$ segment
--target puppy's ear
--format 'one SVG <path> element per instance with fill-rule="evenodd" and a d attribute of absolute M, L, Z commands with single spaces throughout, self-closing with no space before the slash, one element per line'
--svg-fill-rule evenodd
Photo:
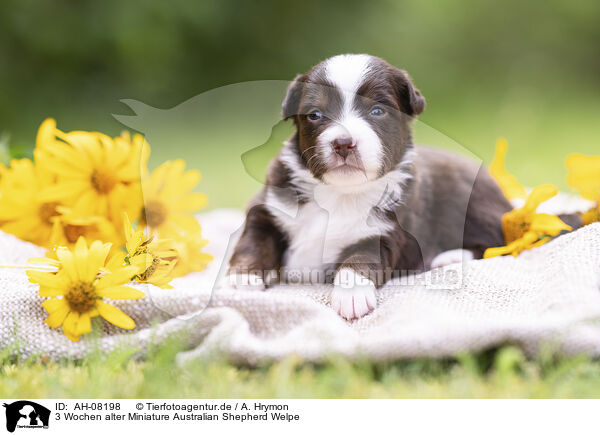
<path fill-rule="evenodd" d="M 392 67 L 392 74 L 394 83 L 396 90 L 399 106 L 403 112 L 411 116 L 419 115 L 425 109 L 426 103 L 425 99 L 417 88 L 415 87 L 406 71 L 395 68 Z"/>
<path fill-rule="evenodd" d="M 286 120 L 298 114 L 300 101 L 305 83 L 307 79 L 306 74 L 297 75 L 288 87 L 287 92 L 282 104 L 282 116 L 284 120 Z"/>

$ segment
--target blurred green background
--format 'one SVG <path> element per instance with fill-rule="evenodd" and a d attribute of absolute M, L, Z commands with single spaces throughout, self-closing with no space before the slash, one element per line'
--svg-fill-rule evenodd
<path fill-rule="evenodd" d="M 497 136 L 505 136 L 510 144 L 507 167 L 528 185 L 551 181 L 565 189 L 564 156 L 572 152 L 596 153 L 600 150 L 600 3 L 596 0 L 561 1 L 553 0 L 486 2 L 463 0 L 453 2 L 336 0 L 325 2 L 237 1 L 165 1 L 17 0 L 3 0 L 0 4 L 0 132 L 7 132 L 14 153 L 27 153 L 33 145 L 36 129 L 45 117 L 54 116 L 62 130 L 85 129 L 117 134 L 124 128 L 111 114 L 133 114 L 120 100 L 133 99 L 159 109 L 170 109 L 201 93 L 230 84 L 258 80 L 288 80 L 327 57 L 344 52 L 367 52 L 409 71 L 429 104 L 416 127 L 416 141 L 435 145 L 449 138 L 489 163 Z M 246 173 L 239 156 L 264 142 L 271 134 L 263 128 L 250 141 L 248 118 L 238 110 L 220 128 L 236 135 L 198 135 L 199 121 L 190 115 L 179 120 L 176 127 L 148 136 L 153 148 L 152 167 L 164 159 L 182 157 L 205 174 L 200 189 L 208 193 L 211 207 L 230 206 L 240 207 L 261 184 Z M 247 113 L 266 111 L 269 117 L 277 116 L 284 85 L 264 100 L 248 99 Z M 274 145 L 289 133 L 289 125 L 276 129 L 271 141 Z M 229 105 L 220 98 L 214 109 L 226 117 Z M 205 105 L 197 114 L 210 120 L 210 107 Z"/>

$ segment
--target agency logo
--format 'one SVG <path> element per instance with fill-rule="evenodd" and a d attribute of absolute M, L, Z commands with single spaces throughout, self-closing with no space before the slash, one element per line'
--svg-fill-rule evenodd
<path fill-rule="evenodd" d="M 16 428 L 24 428 L 29 429 L 42 428 L 46 429 L 48 428 L 51 411 L 43 406 L 31 401 L 22 400 L 8 404 L 4 404 L 6 416 L 6 427 L 9 432 L 14 432 Z"/>

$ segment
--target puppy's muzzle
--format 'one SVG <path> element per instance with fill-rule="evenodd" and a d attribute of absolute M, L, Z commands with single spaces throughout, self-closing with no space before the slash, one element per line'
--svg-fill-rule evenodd
<path fill-rule="evenodd" d="M 348 155 L 354 151 L 356 147 L 352 138 L 348 137 L 341 137 L 336 139 L 332 141 L 332 146 L 335 152 L 343 158 L 345 159 Z"/>

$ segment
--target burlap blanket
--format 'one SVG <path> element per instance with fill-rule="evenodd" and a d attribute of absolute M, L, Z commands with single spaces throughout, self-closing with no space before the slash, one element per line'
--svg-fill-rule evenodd
<path fill-rule="evenodd" d="M 527 353 L 534 353 L 547 344 L 564 353 L 587 353 L 600 356 L 600 224 L 595 224 L 559 238 L 518 258 L 508 257 L 474 261 L 444 269 L 441 275 L 433 271 L 411 279 L 389 283 L 378 293 L 378 309 L 352 324 L 343 320 L 328 305 L 329 286 L 300 287 L 280 286 L 263 292 L 226 289 L 212 290 L 231 236 L 241 225 L 244 216 L 238 211 L 218 210 L 200 216 L 205 236 L 211 241 L 209 250 L 216 258 L 206 271 L 174 280 L 175 290 L 164 290 L 148 285 L 135 285 L 148 293 L 142 300 L 114 302 L 134 319 L 137 326 L 133 331 L 124 331 L 106 324 L 100 337 L 84 336 L 79 343 L 70 342 L 60 331 L 49 328 L 43 321 L 47 315 L 41 305 L 37 286 L 29 283 L 23 269 L 0 269 L 0 345 L 24 356 L 45 355 L 51 359 L 83 357 L 89 351 L 104 352 L 123 346 L 139 348 L 142 354 L 147 347 L 183 332 L 189 348 L 178 355 L 180 363 L 200 358 L 225 357 L 237 363 L 254 364 L 295 354 L 304 359 L 318 361 L 331 354 L 382 361 L 402 358 L 450 356 L 463 351 L 476 350 L 505 343 L 520 345 Z M 43 255 L 42 249 L 0 232 L 0 265 L 25 265 L 28 258 Z"/>

